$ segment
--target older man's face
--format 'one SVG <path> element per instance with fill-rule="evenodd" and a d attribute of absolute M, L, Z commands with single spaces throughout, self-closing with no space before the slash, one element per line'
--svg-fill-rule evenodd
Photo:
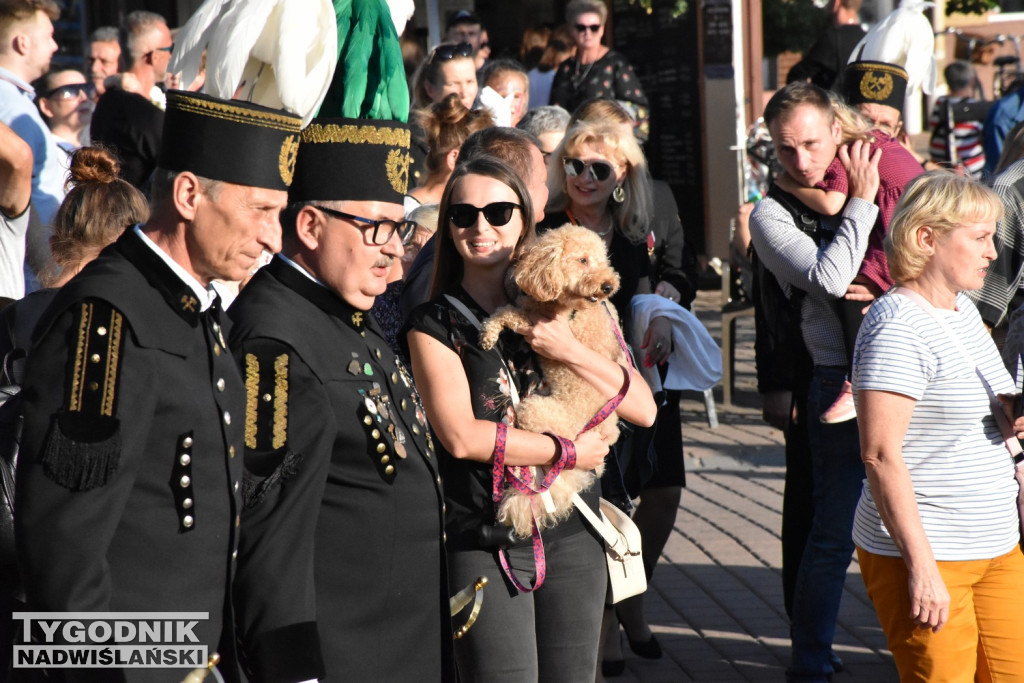
<path fill-rule="evenodd" d="M 771 133 L 779 161 L 789 176 L 800 185 L 812 187 L 823 179 L 826 170 L 835 157 L 841 137 L 840 125 L 834 119 L 830 122 L 826 113 L 809 104 L 803 104 L 796 107 L 787 117 L 775 120 L 769 128 Z"/>
<path fill-rule="evenodd" d="M 897 109 L 891 106 L 872 103 L 863 103 L 856 106 L 859 113 L 866 119 L 873 124 L 874 128 L 882 131 L 893 137 L 898 134 L 902 125 L 901 118 L 901 112 Z"/>
<path fill-rule="evenodd" d="M 218 190 L 209 194 L 203 194 L 186 238 L 192 273 L 205 285 L 212 279 L 231 281 L 241 281 L 249 275 L 263 252 L 276 253 L 281 249 L 281 230 L 279 215 L 287 202 L 287 191 L 224 183 L 220 183 Z"/>
<path fill-rule="evenodd" d="M 118 62 L 121 51 L 118 42 L 94 42 L 90 44 L 88 59 L 89 69 L 88 73 L 89 77 L 97 87 L 101 87 L 104 79 L 118 72 Z"/>
<path fill-rule="evenodd" d="M 374 229 L 372 225 L 351 219 L 338 217 L 320 211 L 320 227 L 311 265 L 315 276 L 353 307 L 362 310 L 370 310 L 377 295 L 383 294 L 387 286 L 388 275 L 395 260 L 403 257 L 404 249 L 397 230 L 385 244 L 374 244 L 373 239 Z M 397 221 L 404 221 L 404 210 L 401 204 L 372 201 L 345 201 L 329 203 L 330 208 L 367 219 Z"/>

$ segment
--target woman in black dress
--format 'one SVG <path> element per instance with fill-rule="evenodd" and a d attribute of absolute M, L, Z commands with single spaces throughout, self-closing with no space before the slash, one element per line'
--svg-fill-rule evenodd
<path fill-rule="evenodd" d="M 623 387 L 623 367 L 576 342 L 565 319 L 539 320 L 519 335 L 507 331 L 489 352 L 478 346 L 478 323 L 511 300 L 504 284 L 516 251 L 534 235 L 532 202 L 521 180 L 503 163 L 487 157 L 468 162 L 453 173 L 442 200 L 431 301 L 413 310 L 408 341 L 413 369 L 431 428 L 436 436 L 446 498 L 446 529 L 450 585 L 462 587 L 482 575 L 489 579 L 485 606 L 473 628 L 455 644 L 460 681 L 592 681 L 595 677 L 599 636 L 607 579 L 602 541 L 584 522 L 578 511 L 540 536 L 544 555 L 537 555 L 537 541 L 511 539 L 508 528 L 495 525 L 492 463 L 503 451 L 505 465 L 554 465 L 564 453 L 551 437 L 515 429 L 514 394 L 526 395 L 537 386 L 537 375 L 532 370 L 535 353 L 566 363 L 611 399 Z M 636 370 L 618 412 L 627 419 L 644 424 L 653 424 L 657 406 Z M 592 431 L 575 439 L 576 468 L 593 469 L 603 462 L 609 445 Z M 542 569 L 547 571 L 543 584 L 532 591 L 519 588 L 512 579 L 528 585 Z M 595 511 L 599 493 L 596 486 L 580 495 Z M 513 572 L 502 571 L 502 560 L 507 560 Z"/>
<path fill-rule="evenodd" d="M 632 67 L 623 55 L 602 44 L 608 9 L 602 0 L 570 0 L 566 10 L 566 18 L 577 45 L 576 55 L 563 62 L 556 71 L 551 89 L 550 104 L 556 104 L 571 112 L 588 99 L 607 98 L 615 100 L 627 110 L 633 121 L 635 135 L 642 144 L 649 137 L 649 115 L 648 100 Z"/>

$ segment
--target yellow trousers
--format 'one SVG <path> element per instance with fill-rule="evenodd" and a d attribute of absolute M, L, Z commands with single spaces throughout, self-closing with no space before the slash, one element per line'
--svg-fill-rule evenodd
<path fill-rule="evenodd" d="M 911 619 L 907 568 L 902 558 L 876 555 L 857 547 L 857 552 L 864 581 L 899 671 L 901 683 L 1024 683 L 1024 555 L 1019 547 L 1003 556 L 988 560 L 958 561 L 938 561 L 938 568 L 951 598 L 948 621 L 938 633 L 917 626 Z"/>

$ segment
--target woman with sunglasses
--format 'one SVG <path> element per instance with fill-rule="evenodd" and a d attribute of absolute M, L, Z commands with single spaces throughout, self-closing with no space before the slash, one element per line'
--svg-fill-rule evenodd
<path fill-rule="evenodd" d="M 649 116 L 648 101 L 634 70 L 624 56 L 602 44 L 608 9 L 602 0 L 571 0 L 566 9 L 566 18 L 577 46 L 576 55 L 561 63 L 556 72 L 551 87 L 550 104 L 556 104 L 571 112 L 586 100 L 593 98 L 607 98 L 616 100 L 627 109 L 633 119 L 635 136 L 642 142 L 647 140 L 649 133 Z"/>
<path fill-rule="evenodd" d="M 478 86 L 472 46 L 467 43 L 443 43 L 434 48 L 414 77 L 413 102 L 416 107 L 424 108 L 441 101 L 450 94 L 456 93 L 463 105 L 468 109 L 473 109 L 478 90 Z"/>
<path fill-rule="evenodd" d="M 513 171 L 499 161 L 485 157 L 472 160 L 453 172 L 441 203 L 431 301 L 417 308 L 410 317 L 408 339 L 413 370 L 431 428 L 436 436 L 446 496 L 446 529 L 450 586 L 465 586 L 480 576 L 488 577 L 486 604 L 473 628 L 454 644 L 461 681 L 594 681 L 607 576 L 602 543 L 575 510 L 569 518 L 540 535 L 544 555 L 535 554 L 536 541 L 512 538 L 508 527 L 496 525 L 493 499 L 492 462 L 503 453 L 505 465 L 554 466 L 566 452 L 550 436 L 515 429 L 513 397 L 533 391 L 538 383 L 534 360 L 536 353 L 565 362 L 610 398 L 623 388 L 623 368 L 577 343 L 565 320 L 542 320 L 517 335 L 506 331 L 495 348 L 484 352 L 478 342 L 478 324 L 510 300 L 508 272 L 518 250 L 534 236 L 533 211 L 528 191 Z M 634 370 L 632 380 L 618 411 L 632 421 L 651 424 L 656 411 L 651 395 Z M 593 469 L 603 462 L 609 445 L 591 431 L 575 439 L 575 468 Z M 536 591 L 520 590 L 511 577 L 525 586 L 533 585 L 542 569 L 546 576 Z M 581 495 L 594 510 L 599 493 L 595 487 Z M 504 573 L 502 559 L 513 569 Z"/>
<path fill-rule="evenodd" d="M 36 104 L 44 121 L 55 139 L 56 144 L 62 151 L 58 157 L 65 161 L 64 166 L 68 167 L 67 159 L 70 154 L 87 142 L 89 126 L 95 106 L 94 102 L 95 88 L 80 71 L 72 69 L 51 71 L 39 79 L 34 85 L 38 94 Z"/>

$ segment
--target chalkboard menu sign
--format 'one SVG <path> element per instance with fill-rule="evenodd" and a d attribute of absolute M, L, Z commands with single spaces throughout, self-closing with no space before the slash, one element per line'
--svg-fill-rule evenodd
<path fill-rule="evenodd" d="M 671 187 L 678 205 L 687 241 L 697 253 L 705 253 L 704 169 L 702 146 L 702 115 L 698 29 L 699 0 L 690 0 L 687 12 L 676 18 L 672 18 L 677 6 L 676 0 L 651 0 L 651 14 L 637 2 L 631 5 L 629 0 L 613 0 L 614 49 L 626 56 L 639 77 L 650 104 L 651 114 L 650 138 L 643 147 L 654 178 L 666 181 Z"/>

